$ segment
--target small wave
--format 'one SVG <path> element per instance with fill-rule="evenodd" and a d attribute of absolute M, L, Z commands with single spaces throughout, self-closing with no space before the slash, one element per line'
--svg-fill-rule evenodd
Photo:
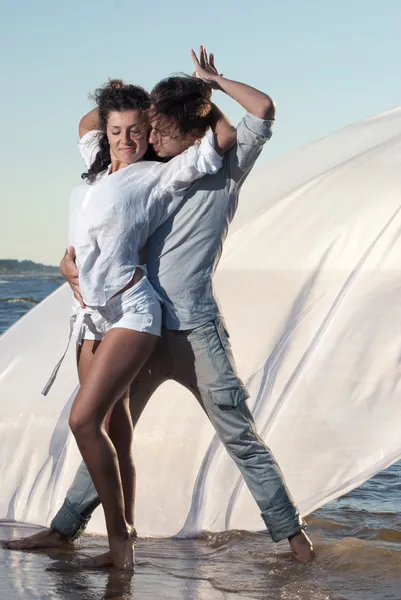
<path fill-rule="evenodd" d="M 243 541 L 266 539 L 266 536 L 264 532 L 253 532 L 241 530 L 227 530 L 229 531 L 217 532 L 201 531 L 196 537 L 203 540 L 212 548 L 218 548 L 231 546 Z"/>
<path fill-rule="evenodd" d="M 31 305 L 35 305 L 39 303 L 39 301 L 34 299 L 30 297 L 17 297 L 13 298 L 0 298 L 0 304 L 20 304 Z"/>
<path fill-rule="evenodd" d="M 5 284 L 9 282 L 6 280 L 0 280 L 0 284 Z"/>

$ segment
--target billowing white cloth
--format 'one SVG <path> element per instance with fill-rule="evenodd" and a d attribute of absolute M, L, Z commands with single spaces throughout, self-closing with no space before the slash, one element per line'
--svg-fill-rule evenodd
<path fill-rule="evenodd" d="M 351 126 L 254 171 L 246 184 L 215 280 L 228 325 L 240 373 L 248 385 L 258 429 L 278 459 L 292 493 L 303 515 L 347 491 L 401 457 L 401 238 L 401 108 L 396 108 Z M 46 525 L 61 503 L 79 463 L 79 454 L 68 431 L 68 395 L 77 383 L 72 348 L 49 398 L 39 394 L 55 356 L 61 354 L 67 333 L 71 296 L 66 285 L 39 305 L 0 338 L 0 517 Z M 217 530 L 232 528 L 262 529 L 263 524 L 255 504 L 230 458 L 214 436 L 214 431 L 191 395 L 175 383 L 164 384 L 152 398 L 137 427 L 135 449 L 138 477 L 137 526 L 141 534 L 167 535 L 204 529 Z M 91 524 L 91 531 L 105 532 L 102 515 L 98 510 Z"/>

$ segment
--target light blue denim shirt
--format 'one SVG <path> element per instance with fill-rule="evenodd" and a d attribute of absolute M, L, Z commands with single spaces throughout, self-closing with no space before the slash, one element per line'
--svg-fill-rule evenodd
<path fill-rule="evenodd" d="M 237 143 L 225 156 L 222 168 L 216 175 L 207 175 L 192 184 L 185 196 L 183 204 L 151 235 L 146 245 L 146 258 L 149 280 L 164 301 L 165 311 L 165 324 L 168 329 L 183 330 L 195 328 L 216 317 L 219 312 L 219 306 L 213 290 L 212 277 L 221 256 L 223 243 L 227 235 L 228 229 L 237 209 L 239 193 L 242 185 L 255 163 L 265 143 L 272 135 L 272 121 L 265 121 L 247 112 L 237 129 Z"/>

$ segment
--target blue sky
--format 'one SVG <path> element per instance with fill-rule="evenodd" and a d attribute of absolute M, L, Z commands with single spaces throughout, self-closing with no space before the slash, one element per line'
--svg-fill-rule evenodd
<path fill-rule="evenodd" d="M 159 79 L 173 72 L 192 72 L 189 49 L 202 43 L 215 54 L 218 68 L 228 77 L 247 82 L 269 93 L 277 102 L 276 132 L 260 161 L 265 161 L 330 133 L 343 126 L 401 103 L 401 44 L 400 40 L 401 0 L 384 0 L 380 3 L 370 0 L 282 0 L 212 1 L 194 2 L 155 0 L 151 2 L 128 0 L 71 0 L 64 2 L 38 0 L 30 5 L 24 0 L 0 0 L 1 93 L 0 98 L 3 137 L 0 149 L 2 170 L 0 200 L 0 258 L 28 258 L 49 264 L 57 264 L 65 248 L 68 195 L 83 170 L 76 146 L 78 121 L 91 106 L 87 94 L 112 76 L 151 88 Z M 242 117 L 242 109 L 220 93 L 214 97 L 235 123 Z"/>

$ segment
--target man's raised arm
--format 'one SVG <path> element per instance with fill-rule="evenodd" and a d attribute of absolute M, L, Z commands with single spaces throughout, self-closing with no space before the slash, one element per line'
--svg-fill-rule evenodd
<path fill-rule="evenodd" d="M 200 59 L 197 58 L 196 53 L 192 50 L 192 55 L 196 69 L 197 76 L 210 83 L 211 87 L 225 93 L 239 103 L 246 111 L 263 120 L 273 120 L 275 116 L 275 105 L 271 97 L 253 87 L 243 83 L 228 79 L 218 73 L 214 61 L 214 56 L 212 53 L 208 56 L 205 48 L 201 45 L 200 54 Z"/>
<path fill-rule="evenodd" d="M 194 51 L 192 55 L 196 69 L 197 76 L 208 82 L 212 88 L 224 92 L 235 100 L 248 112 L 237 127 L 237 142 L 227 154 L 227 161 L 230 179 L 236 187 L 241 186 L 262 151 L 265 142 L 272 137 L 272 126 L 275 115 L 275 105 L 270 96 L 246 84 L 228 79 L 218 73 L 214 60 L 214 54 L 208 56 L 205 48 L 201 46 L 199 61 Z"/>

